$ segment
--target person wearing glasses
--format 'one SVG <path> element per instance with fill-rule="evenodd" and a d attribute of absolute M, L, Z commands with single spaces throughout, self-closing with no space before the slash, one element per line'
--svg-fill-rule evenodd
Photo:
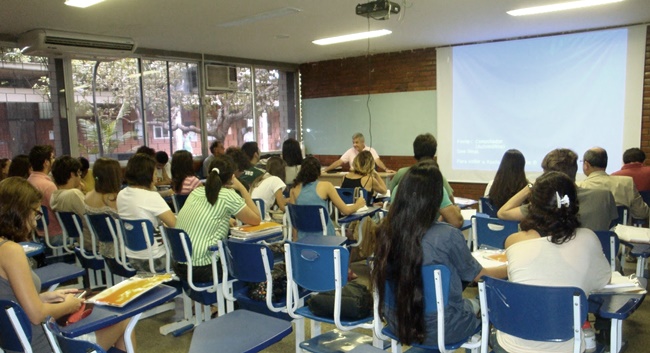
<path fill-rule="evenodd" d="M 0 182 L 0 298 L 14 301 L 20 305 L 25 312 L 32 326 L 31 346 L 34 353 L 48 353 L 52 351 L 47 339 L 41 323 L 50 316 L 57 319 L 80 309 L 83 299 L 74 297 L 78 289 L 62 289 L 40 293 L 41 282 L 37 275 L 31 271 L 27 257 L 19 242 L 25 241 L 36 225 L 36 220 L 42 216 L 40 209 L 42 194 L 33 186 L 24 179 L 19 177 L 10 177 Z M 129 319 L 111 326 L 80 337 L 87 340 L 97 343 L 106 350 L 112 347 L 125 351 L 124 334 Z M 134 343 L 135 335 L 131 335 Z"/>

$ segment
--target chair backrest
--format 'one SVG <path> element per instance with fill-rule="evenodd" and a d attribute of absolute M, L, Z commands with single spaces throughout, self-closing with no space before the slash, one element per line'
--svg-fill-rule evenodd
<path fill-rule="evenodd" d="M 595 231 L 595 232 L 599 239 L 604 252 L 605 256 L 610 263 L 612 271 L 616 271 L 616 257 L 618 253 L 620 245 L 620 241 L 616 233 L 612 231 Z"/>
<path fill-rule="evenodd" d="M 479 213 L 487 214 L 489 217 L 493 218 L 497 218 L 497 215 L 498 209 L 495 208 L 488 197 L 481 197 L 479 200 Z"/>
<path fill-rule="evenodd" d="M 186 201 L 189 195 L 190 194 L 184 195 L 176 194 L 172 194 L 172 200 L 174 208 L 176 214 L 178 214 Z"/>
<path fill-rule="evenodd" d="M 273 254 L 271 250 L 267 245 L 260 243 L 249 243 L 238 241 L 226 240 L 223 244 L 225 258 L 230 276 L 244 282 L 263 282 L 267 280 L 266 272 L 271 270 L 271 265 L 273 262 Z"/>
<path fill-rule="evenodd" d="M 354 197 L 354 192 L 355 188 L 336 188 L 337 192 L 343 201 L 347 204 L 352 204 L 355 202 Z M 361 191 L 362 196 L 366 201 L 366 205 L 370 205 L 372 201 L 370 197 L 371 195 L 366 189 L 362 188 L 360 188 L 360 193 Z"/>
<path fill-rule="evenodd" d="M 252 198 L 253 201 L 257 207 L 259 211 L 262 218 L 263 220 L 265 217 L 265 203 L 263 199 L 259 198 Z"/>
<path fill-rule="evenodd" d="M 574 351 L 580 352 L 581 327 L 587 318 L 587 299 L 585 293 L 578 287 L 557 287 L 539 286 L 516 283 L 485 276 L 479 283 L 479 294 L 483 307 L 489 309 L 482 311 L 483 325 L 493 324 L 496 329 L 510 335 L 524 339 L 538 341 L 566 341 L 574 338 Z"/>
<path fill-rule="evenodd" d="M 319 292 L 335 290 L 337 286 L 337 277 L 339 277 L 340 287 L 344 287 L 347 282 L 347 270 L 349 258 L 349 253 L 347 249 L 341 246 L 331 246 L 303 244 L 294 242 L 285 244 L 285 259 L 288 281 L 293 281 L 300 287 L 312 291 Z M 335 251 L 339 254 L 335 257 Z"/>
<path fill-rule="evenodd" d="M 473 250 L 474 252 L 482 245 L 483 245 L 498 249 L 504 249 L 504 244 L 507 237 L 512 234 L 518 231 L 519 222 L 502 220 L 497 218 L 490 218 L 473 216 L 471 219 L 472 221 L 472 228 Z"/>
<path fill-rule="evenodd" d="M 435 313 L 437 317 L 437 333 L 438 351 L 445 352 L 449 351 L 444 347 L 447 343 L 445 337 L 445 308 L 448 303 L 448 299 L 450 280 L 451 274 L 449 268 L 443 265 L 436 265 L 430 264 L 422 267 L 421 275 L 423 282 L 425 313 L 429 315 Z M 395 291 L 394 292 L 395 283 L 387 281 L 385 287 L 385 296 L 384 301 L 386 305 L 393 308 L 396 306 Z M 397 340 L 398 337 L 387 328 L 383 331 L 392 339 Z M 375 314 L 376 320 L 379 314 Z M 378 310 L 377 305 L 374 310 Z M 415 344 L 419 347 L 425 347 Z M 426 348 L 432 348 L 427 346 Z"/>
<path fill-rule="evenodd" d="M 56 211 L 55 214 L 59 222 L 62 227 L 63 232 L 65 232 L 68 238 L 74 238 L 79 240 L 77 241 L 83 241 L 83 235 L 81 218 L 73 212 L 68 212 Z"/>
<path fill-rule="evenodd" d="M 154 234 L 154 228 L 152 223 L 148 219 L 130 220 L 120 219 L 124 244 L 126 248 L 132 251 L 141 251 L 145 250 L 148 252 L 149 268 L 150 272 L 156 273 L 155 268 L 152 248 L 155 243 Z M 169 249 L 166 249 L 166 271 L 169 272 L 170 265 L 169 258 Z M 163 245 L 168 248 L 167 244 L 163 241 Z"/>
<path fill-rule="evenodd" d="M 183 263 L 187 263 L 188 267 L 191 267 L 191 263 L 192 245 L 188 235 L 181 229 L 176 228 L 164 227 L 164 231 L 166 239 L 169 243 L 170 253 L 172 259 L 177 262 Z"/>
<path fill-rule="evenodd" d="M 85 219 L 91 232 L 100 242 L 112 244 L 113 247 L 114 259 L 106 258 L 105 260 L 113 274 L 124 277 L 130 277 L 135 274 L 133 269 L 128 264 L 125 253 L 125 247 L 122 240 L 123 239 L 121 225 L 119 221 L 110 214 L 106 213 L 102 214 L 86 214 Z"/>
<path fill-rule="evenodd" d="M 439 311 L 437 304 L 437 296 L 439 292 L 442 296 L 442 308 L 448 304 L 448 297 L 450 281 L 450 269 L 443 265 L 431 265 L 422 266 L 422 275 L 424 295 L 425 310 L 425 314 L 435 313 Z M 385 287 L 385 303 L 390 307 L 396 307 L 396 300 L 394 296 L 394 283 L 387 281 Z M 437 275 L 440 275 L 440 287 L 441 291 L 437 291 L 437 285 L 435 281 Z M 440 321 L 444 323 L 444 320 Z"/>
<path fill-rule="evenodd" d="M 617 208 L 618 214 L 618 218 L 617 220 L 618 224 L 628 225 L 630 224 L 629 209 L 627 206 L 622 205 L 618 205 Z"/>
<path fill-rule="evenodd" d="M 4 299 L 0 299 L 0 349 L 22 352 L 32 352 L 31 346 L 32 330 L 30 322 L 20 305 L 13 301 Z"/>
<path fill-rule="evenodd" d="M 45 329 L 49 331 L 55 338 L 62 353 L 78 353 L 82 352 L 87 353 L 105 353 L 104 349 L 103 349 L 98 345 L 89 341 L 70 338 L 63 336 L 58 325 L 53 319 L 48 319 L 45 325 Z"/>
<path fill-rule="evenodd" d="M 290 226 L 301 232 L 322 232 L 323 235 L 327 235 L 327 225 L 330 220 L 329 219 L 328 211 L 324 207 L 317 205 L 299 205 L 287 204 L 287 213 Z"/>

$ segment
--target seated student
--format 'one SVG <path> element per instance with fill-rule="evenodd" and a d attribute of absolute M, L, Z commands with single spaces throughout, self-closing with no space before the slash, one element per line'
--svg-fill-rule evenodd
<path fill-rule="evenodd" d="M 351 188 L 360 187 L 369 192 L 369 196 L 376 194 L 384 194 L 388 191 L 384 181 L 375 170 L 375 163 L 371 153 L 367 151 L 363 151 L 353 160 L 353 170 L 346 174 L 341 185 L 342 188 Z"/>
<path fill-rule="evenodd" d="M 240 181 L 245 185 L 250 186 L 253 182 L 253 181 L 265 173 L 263 170 L 256 167 L 257 164 L 260 160 L 260 151 L 257 142 L 251 141 L 243 144 L 240 150 L 247 156 L 250 163 L 250 165 L 247 169 L 239 170 L 243 173 L 239 176 Z"/>
<path fill-rule="evenodd" d="M 179 150 L 173 153 L 171 164 L 171 183 L 172 189 L 176 194 L 183 195 L 188 195 L 193 190 L 201 185 L 200 180 L 195 176 L 192 154 L 185 150 Z"/>
<path fill-rule="evenodd" d="M 606 190 L 592 189 L 577 187 L 577 197 L 578 201 L 581 205 L 578 212 L 580 221 L 583 227 L 588 228 L 594 231 L 609 230 L 612 221 L 618 219 L 618 214 L 615 201 L 612 193 Z M 541 165 L 544 172 L 555 171 L 562 172 L 575 182 L 578 156 L 575 152 L 569 149 L 560 148 L 550 151 L 544 158 Z M 503 205 L 499 210 L 497 214 L 499 219 L 522 221 L 529 212 L 529 205 L 522 204 L 529 198 L 532 184 L 528 184 Z"/>
<path fill-rule="evenodd" d="M 644 163 L 646 159 L 646 155 L 644 151 L 638 148 L 630 148 L 623 153 L 623 162 L 624 164 L 620 170 L 613 173 L 611 175 L 622 176 L 628 176 L 633 178 L 636 187 L 639 192 L 644 191 L 650 191 L 650 166 L 645 166 Z"/>
<path fill-rule="evenodd" d="M 155 186 L 170 185 L 171 183 L 171 163 L 169 163 L 169 158 L 168 154 L 164 151 L 158 151 L 155 155 L 156 162 Z"/>
<path fill-rule="evenodd" d="M 46 207 L 48 211 L 48 231 L 50 243 L 55 246 L 63 244 L 62 229 L 51 208 L 50 203 L 50 199 L 52 194 L 57 188 L 54 183 L 48 175 L 51 171 L 52 165 L 55 159 L 53 147 L 48 145 L 35 145 L 30 151 L 29 156 L 29 160 L 32 167 L 32 171 L 26 180 L 35 187 L 42 193 L 43 197 L 41 205 Z M 44 237 L 39 231 L 39 236 Z"/>
<path fill-rule="evenodd" d="M 209 166 L 212 161 L 216 156 L 225 154 L 225 150 L 223 142 L 216 140 L 211 143 L 209 148 L 210 154 L 203 162 L 202 167 L 203 175 L 205 179 L 209 173 Z M 173 162 L 173 157 L 172 160 Z"/>
<path fill-rule="evenodd" d="M 494 179 L 488 183 L 485 191 L 484 196 L 489 197 L 491 203 L 497 210 L 520 190 L 529 183 L 526 177 L 524 168 L 526 163 L 523 155 L 519 150 L 513 149 L 505 151 Z"/>
<path fill-rule="evenodd" d="M 211 167 L 204 187 L 200 187 L 193 190 L 178 215 L 176 227 L 186 231 L 192 243 L 193 280 L 199 282 L 208 282 L 213 280 L 211 253 L 207 248 L 228 236 L 230 218 L 234 216 L 246 224 L 257 225 L 261 222 L 259 212 L 247 190 L 234 175 L 235 166 L 231 158 L 225 155 L 215 156 L 209 167 Z M 187 275 L 187 265 L 183 263 L 174 263 L 174 272 L 183 278 Z M 221 272 L 221 266 L 217 266 L 219 272 Z"/>
<path fill-rule="evenodd" d="M 37 275 L 31 271 L 27 257 L 19 242 L 25 241 L 34 227 L 36 220 L 43 216 L 40 212 L 41 193 L 24 179 L 19 177 L 11 177 L 0 182 L 0 298 L 15 301 L 21 306 L 32 325 L 31 347 L 34 353 L 48 353 L 52 351 L 41 324 L 50 316 L 56 319 L 72 313 L 79 309 L 83 300 L 74 296 L 78 289 L 62 289 L 40 293 L 41 282 Z M 81 338 L 95 342 L 107 351 L 113 346 L 125 352 L 124 333 L 129 320 L 126 320 L 112 326 L 82 336 Z M 130 338 L 135 345 L 135 331 Z"/>
<path fill-rule="evenodd" d="M 387 321 L 388 325 L 397 335 L 401 343 L 406 344 L 418 343 L 437 346 L 437 315 L 425 316 L 423 308 L 423 294 L 421 266 L 431 264 L 441 264 L 447 266 L 451 273 L 448 302 L 448 306 L 445 312 L 446 341 L 456 342 L 472 334 L 480 324 L 481 319 L 476 316 L 479 306 L 477 301 L 463 298 L 463 282 L 475 281 L 486 275 L 505 279 L 506 267 L 483 268 L 472 255 L 460 230 L 438 221 L 436 215 L 443 195 L 442 176 L 435 164 L 428 162 L 419 162 L 406 173 L 400 184 L 400 188 L 387 215 L 378 230 L 372 281 L 379 294 L 379 307 Z M 394 297 L 398 299 L 393 307 L 386 306 L 385 281 L 394 283 Z"/>
<path fill-rule="evenodd" d="M 7 177 L 18 176 L 27 179 L 32 172 L 32 168 L 29 159 L 27 155 L 22 154 L 20 155 L 16 155 L 12 160 L 9 168 Z"/>
<path fill-rule="evenodd" d="M 229 147 L 225 154 L 231 158 L 235 164 L 235 170 L 234 174 L 242 184 L 247 190 L 250 188 L 250 184 L 241 177 L 246 169 L 253 168 L 253 166 L 247 155 L 239 148 L 235 147 Z"/>
<path fill-rule="evenodd" d="M 296 139 L 290 138 L 285 140 L 282 146 L 282 159 L 286 162 L 285 183 L 288 185 L 292 185 L 294 180 L 298 173 L 303 160 L 300 144 Z"/>
<path fill-rule="evenodd" d="M 336 208 L 337 207 L 342 214 L 349 214 L 353 213 L 366 204 L 365 199 L 359 198 L 353 206 L 345 204 L 332 184 L 327 181 L 319 181 L 321 166 L 319 161 L 314 157 L 306 157 L 303 162 L 300 171 L 295 179 L 294 186 L 290 192 L 290 203 L 298 205 L 318 205 L 322 206 L 327 210 L 330 199 Z M 299 232 L 295 235 L 294 240 L 310 235 L 322 235 L 322 232 L 311 233 L 305 232 Z M 328 224 L 328 235 L 336 235 L 335 230 L 331 220 Z"/>
<path fill-rule="evenodd" d="M 586 228 L 581 228 L 578 216 L 578 210 L 581 205 L 578 200 L 574 181 L 564 173 L 556 172 L 547 172 L 537 179 L 530 194 L 529 212 L 521 223 L 521 231 L 510 235 L 506 240 L 505 244 L 508 263 L 508 277 L 510 281 L 524 284 L 550 286 L 572 286 L 580 288 L 588 295 L 594 290 L 604 287 L 610 280 L 611 270 L 608 262 L 603 253 L 600 242 L 594 232 Z M 573 340 L 562 342 L 543 342 L 520 339 L 501 332 L 497 332 L 497 342 L 506 352 L 572 352 Z M 494 352 L 504 352 L 496 348 Z"/>
<path fill-rule="evenodd" d="M 92 239 L 89 228 L 85 221 L 84 216 L 86 211 L 84 200 L 85 196 L 80 189 L 82 181 L 80 168 L 81 164 L 79 160 L 66 155 L 56 158 L 52 168 L 52 175 L 56 184 L 58 189 L 53 192 L 50 199 L 50 204 L 53 211 L 62 212 L 73 212 L 79 216 L 82 222 L 84 247 L 87 251 L 92 252 Z"/>
<path fill-rule="evenodd" d="M 0 181 L 6 178 L 8 175 L 9 167 L 10 169 L 11 160 L 7 158 L 3 158 L 1 159 L 0 160 Z"/>
<path fill-rule="evenodd" d="M 85 196 L 85 210 L 87 214 L 108 214 L 115 218 L 118 218 L 117 207 L 117 196 L 121 189 L 122 181 L 122 172 L 120 164 L 117 160 L 102 157 L 95 161 L 92 169 L 95 181 L 94 185 L 94 189 L 89 191 Z M 114 258 L 114 250 L 112 243 L 106 244 L 100 242 L 99 247 L 100 256 Z"/>
<path fill-rule="evenodd" d="M 285 179 L 285 162 L 279 157 L 275 156 L 269 158 L 266 164 L 266 173 L 254 181 L 251 187 L 251 197 L 262 199 L 265 204 L 264 214 L 262 216 L 264 220 L 269 221 L 271 220 L 269 211 L 276 203 L 280 211 L 285 211 L 286 199 L 283 194 L 283 192 L 286 186 L 283 180 Z"/>
<path fill-rule="evenodd" d="M 150 221 L 156 231 L 160 221 L 173 228 L 176 223 L 176 217 L 160 194 L 152 190 L 154 173 L 156 168 L 156 160 L 145 154 L 136 154 L 129 159 L 126 166 L 125 175 L 128 186 L 119 192 L 116 202 L 120 218 L 127 220 L 145 219 Z M 139 271 L 150 272 L 147 250 L 133 251 L 127 249 L 126 254 L 132 267 Z M 166 250 L 157 238 L 152 247 L 155 269 L 162 272 L 165 268 L 165 260 Z"/>

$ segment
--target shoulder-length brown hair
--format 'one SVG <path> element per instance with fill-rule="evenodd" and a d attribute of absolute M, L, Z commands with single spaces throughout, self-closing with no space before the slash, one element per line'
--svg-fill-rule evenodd
<path fill-rule="evenodd" d="M 42 198 L 42 193 L 24 179 L 20 177 L 10 177 L 0 181 L 0 234 L 7 239 L 17 242 L 24 241 L 32 230 L 32 225 L 29 220 L 33 211 L 32 207 L 36 204 L 40 205 Z"/>

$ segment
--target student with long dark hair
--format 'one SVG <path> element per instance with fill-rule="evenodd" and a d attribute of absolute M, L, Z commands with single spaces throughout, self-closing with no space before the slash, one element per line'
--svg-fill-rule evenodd
<path fill-rule="evenodd" d="M 572 286 L 580 288 L 588 295 L 594 290 L 602 288 L 609 282 L 611 275 L 610 266 L 603 253 L 601 244 L 594 232 L 586 228 L 581 228 L 578 213 L 579 206 L 576 194 L 576 186 L 572 179 L 562 172 L 547 172 L 538 178 L 532 188 L 530 197 L 529 211 L 520 224 L 521 231 L 510 235 L 505 242 L 508 265 L 508 277 L 510 281 L 526 284 L 548 286 Z M 497 335 L 498 345 L 509 352 L 565 352 L 572 351 L 573 341 L 557 342 L 541 342 L 520 339 L 498 331 Z M 496 347 L 494 352 L 504 352 L 501 348 Z"/>
<path fill-rule="evenodd" d="M 430 264 L 441 264 L 449 268 L 451 273 L 448 304 L 445 315 L 446 341 L 456 342 L 472 334 L 481 322 L 476 315 L 478 308 L 478 302 L 462 298 L 463 282 L 476 281 L 484 275 L 505 278 L 506 272 L 505 266 L 484 269 L 471 254 L 461 231 L 448 224 L 437 221 L 437 213 L 443 194 L 442 174 L 432 161 L 416 163 L 405 175 L 399 185 L 399 190 L 384 221 L 378 230 L 372 281 L 379 294 L 379 306 L 390 327 L 404 344 L 421 343 L 428 345 L 437 346 L 437 315 L 424 316 L 424 298 L 421 267 Z M 399 299 L 392 308 L 386 305 L 385 285 L 388 280 L 394 284 L 394 297 Z"/>
<path fill-rule="evenodd" d="M 28 156 L 23 154 L 14 156 L 12 160 L 9 168 L 7 177 L 18 176 L 27 179 L 32 172 L 32 168 Z"/>
<path fill-rule="evenodd" d="M 292 184 L 300 169 L 300 167 L 303 161 L 302 151 L 300 145 L 298 141 L 292 138 L 289 138 L 283 142 L 282 149 L 282 158 L 286 163 L 285 171 L 286 177 L 284 181 L 288 185 Z"/>
<path fill-rule="evenodd" d="M 194 171 L 192 154 L 185 150 L 179 150 L 173 153 L 171 164 L 171 185 L 172 189 L 176 194 L 187 195 L 193 190 L 201 185 L 200 181 L 196 176 Z"/>
<path fill-rule="evenodd" d="M 526 177 L 524 168 L 526 163 L 524 156 L 519 150 L 513 149 L 505 151 L 494 179 L 487 186 L 485 192 L 485 196 L 489 197 L 490 201 L 497 210 L 513 196 L 529 183 Z"/>
<path fill-rule="evenodd" d="M 327 209 L 329 200 L 344 214 L 349 214 L 353 213 L 366 204 L 365 199 L 359 198 L 355 204 L 349 205 L 345 204 L 332 184 L 327 181 L 317 181 L 320 175 L 321 167 L 320 162 L 314 157 L 306 157 L 303 162 L 299 173 L 294 181 L 294 186 L 290 192 L 290 203 L 298 205 L 319 205 Z M 327 222 L 328 230 L 328 235 L 336 235 L 332 222 Z M 308 235 L 315 235 L 315 234 L 304 232 L 298 232 L 296 237 L 301 238 Z M 316 233 L 322 236 L 322 231 Z"/>
<path fill-rule="evenodd" d="M 232 215 L 246 224 L 257 226 L 260 222 L 260 214 L 247 190 L 234 175 L 235 165 L 231 158 L 225 155 L 217 155 L 210 164 L 208 176 L 204 187 L 197 188 L 192 191 L 178 215 L 176 227 L 186 231 L 192 243 L 193 253 L 192 252 L 193 277 L 194 281 L 203 282 L 212 281 L 211 253 L 208 247 L 227 237 L 230 225 L 229 221 Z M 186 263 L 174 263 L 174 269 L 176 274 L 182 277 L 186 276 L 187 270 Z M 217 270 L 222 271 L 219 265 Z"/>

